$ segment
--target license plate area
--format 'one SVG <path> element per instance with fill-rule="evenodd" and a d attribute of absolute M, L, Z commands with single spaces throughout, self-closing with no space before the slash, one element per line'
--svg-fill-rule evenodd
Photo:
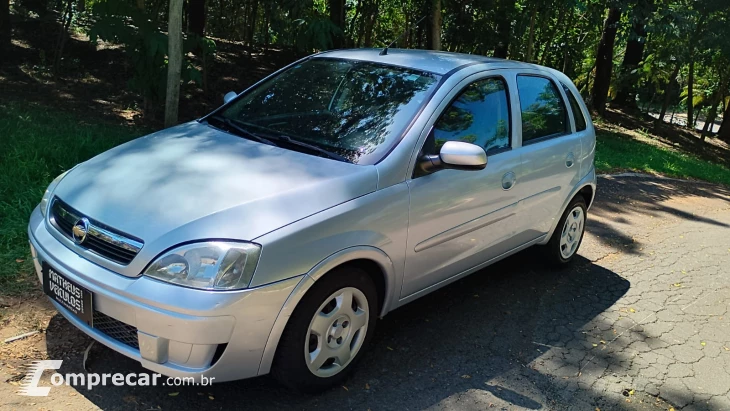
<path fill-rule="evenodd" d="M 91 292 L 65 276 L 46 263 L 42 263 L 42 267 L 43 285 L 44 291 L 48 296 L 68 310 L 81 321 L 93 328 L 93 306 L 92 302 L 93 296 Z"/>

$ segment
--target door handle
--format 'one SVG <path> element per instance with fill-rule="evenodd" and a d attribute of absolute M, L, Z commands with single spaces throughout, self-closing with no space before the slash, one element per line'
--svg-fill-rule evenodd
<path fill-rule="evenodd" d="M 510 171 L 510 172 L 505 173 L 502 178 L 502 188 L 505 190 L 510 190 L 515 185 L 516 181 L 516 176 L 514 172 Z"/>
<path fill-rule="evenodd" d="M 571 151 L 566 158 L 566 163 L 565 163 L 567 168 L 571 168 L 574 164 L 574 155 Z"/>

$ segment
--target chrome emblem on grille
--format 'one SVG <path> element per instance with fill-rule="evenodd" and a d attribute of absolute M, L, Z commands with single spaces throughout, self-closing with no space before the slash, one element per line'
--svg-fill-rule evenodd
<path fill-rule="evenodd" d="M 84 217 L 76 221 L 76 222 L 72 228 L 72 235 L 73 241 L 77 244 L 81 244 L 85 240 L 89 230 L 89 224 L 90 224 L 88 219 Z"/>

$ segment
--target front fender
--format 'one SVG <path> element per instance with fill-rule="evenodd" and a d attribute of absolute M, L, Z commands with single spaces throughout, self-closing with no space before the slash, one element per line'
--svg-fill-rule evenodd
<path fill-rule="evenodd" d="M 370 246 L 355 246 L 344 249 L 325 258 L 309 271 L 302 281 L 294 289 L 284 304 L 273 326 L 266 344 L 258 372 L 258 375 L 269 374 L 279 341 L 289 319 L 302 298 L 315 283 L 319 279 L 334 268 L 350 261 L 365 259 L 375 262 L 381 269 L 384 275 L 385 283 L 385 293 L 383 305 L 380 311 L 380 317 L 384 316 L 389 310 L 393 301 L 397 300 L 396 285 L 396 273 L 391 259 L 380 249 Z"/>

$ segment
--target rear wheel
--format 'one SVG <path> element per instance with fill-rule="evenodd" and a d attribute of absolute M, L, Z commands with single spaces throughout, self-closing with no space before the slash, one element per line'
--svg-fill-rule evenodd
<path fill-rule="evenodd" d="M 582 196 L 576 196 L 569 204 L 559 222 L 550 240 L 544 249 L 545 253 L 551 264 L 558 266 L 566 264 L 572 261 L 578 251 L 584 235 L 587 212 L 585 201 Z"/>
<path fill-rule="evenodd" d="M 348 375 L 361 356 L 373 333 L 378 306 L 377 292 L 375 286 L 367 273 L 358 268 L 345 266 L 334 270 L 318 281 L 304 297 L 296 309 L 285 329 L 279 344 L 272 368 L 272 375 L 286 386 L 305 392 L 317 392 L 341 383 Z"/>

